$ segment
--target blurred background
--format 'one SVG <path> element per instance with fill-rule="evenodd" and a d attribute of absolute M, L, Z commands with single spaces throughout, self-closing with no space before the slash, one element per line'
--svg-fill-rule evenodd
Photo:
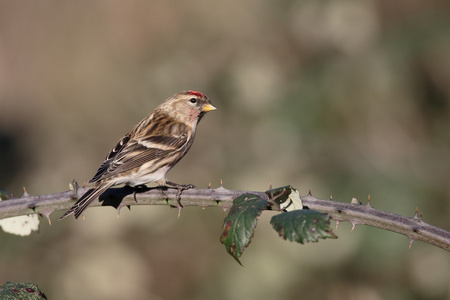
<path fill-rule="evenodd" d="M 417 206 L 425 221 L 450 231 L 450 1 L 337 0 L 333 1 L 66 1 L 0 1 L 0 187 L 19 197 L 24 185 L 31 195 L 65 192 L 73 178 L 82 184 L 91 178 L 117 140 L 170 95 L 188 88 L 206 93 L 218 110 L 207 114 L 200 124 L 195 143 L 189 153 L 168 175 L 175 182 L 217 187 L 222 178 L 226 188 L 265 191 L 271 181 L 274 187 L 292 184 L 303 196 L 310 188 L 316 197 L 349 202 L 353 196 L 364 202 L 370 193 L 373 207 L 411 217 Z M 449 299 L 450 259 L 448 252 L 417 241 L 408 250 L 409 239 L 390 232 L 359 226 L 350 234 L 350 223 L 341 224 L 336 233 L 340 238 L 302 246 L 281 240 L 268 223 L 272 213 L 263 213 L 251 244 L 242 256 L 243 268 L 236 263 L 219 242 L 224 213 L 218 209 L 185 208 L 180 219 L 175 208 L 136 206 L 122 212 L 119 220 L 113 208 L 91 208 L 85 214 L 86 220 L 57 220 L 60 214 L 53 214 L 51 227 L 43 219 L 40 231 L 24 238 L 0 232 L 0 284 L 9 281 L 37 283 L 50 299 L 366 299 Z"/>

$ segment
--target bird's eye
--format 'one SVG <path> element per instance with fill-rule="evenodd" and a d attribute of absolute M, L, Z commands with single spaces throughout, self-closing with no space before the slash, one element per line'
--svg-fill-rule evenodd
<path fill-rule="evenodd" d="M 189 101 L 194 104 L 198 101 L 197 100 L 196 98 L 191 98 Z"/>

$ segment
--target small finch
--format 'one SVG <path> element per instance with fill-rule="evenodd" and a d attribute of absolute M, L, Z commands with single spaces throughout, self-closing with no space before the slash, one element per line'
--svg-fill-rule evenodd
<path fill-rule="evenodd" d="M 111 151 L 95 175 L 89 182 L 92 186 L 66 213 L 59 218 L 60 220 L 72 214 L 78 218 L 91 202 L 112 186 L 124 184 L 134 187 L 155 181 L 160 186 L 173 186 L 179 188 L 188 188 L 192 185 L 182 185 L 167 181 L 166 174 L 188 151 L 193 143 L 197 125 L 206 112 L 217 109 L 211 103 L 207 96 L 202 93 L 194 91 L 184 91 L 167 99 L 141 121 L 127 134 L 123 137 Z"/>

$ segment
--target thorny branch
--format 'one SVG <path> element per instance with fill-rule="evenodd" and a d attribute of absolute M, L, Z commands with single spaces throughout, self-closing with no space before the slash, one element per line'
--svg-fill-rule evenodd
<path fill-rule="evenodd" d="M 345 203 L 315 198 L 310 194 L 301 197 L 303 205 L 310 209 L 329 214 L 336 221 L 336 226 L 342 221 L 350 221 L 353 226 L 361 224 L 372 226 L 405 235 L 410 239 L 411 243 L 415 240 L 420 240 L 446 250 L 450 252 L 450 232 L 444 230 L 425 223 L 417 213 L 411 217 L 407 217 L 375 209 L 368 203 L 364 205 L 353 203 Z M 73 190 L 60 193 L 35 196 L 31 196 L 26 193 L 23 197 L 4 201 L 0 201 L 0 219 L 11 217 L 36 213 L 46 217 L 50 222 L 50 215 L 54 212 L 69 209 L 78 197 Z M 142 188 L 135 193 L 136 190 L 128 187 L 121 188 L 111 188 L 100 197 L 100 201 L 96 200 L 90 206 L 113 206 L 120 212 L 121 207 L 135 205 L 168 205 L 176 207 L 177 201 L 177 189 L 168 189 L 163 192 L 158 188 Z M 264 198 L 268 196 L 263 192 L 229 190 L 221 187 L 214 189 L 191 189 L 183 191 L 181 198 L 182 206 L 218 207 L 225 210 L 229 208 L 235 198 L 245 193 L 257 194 Z M 80 188 L 79 194 L 83 193 L 88 189 Z"/>

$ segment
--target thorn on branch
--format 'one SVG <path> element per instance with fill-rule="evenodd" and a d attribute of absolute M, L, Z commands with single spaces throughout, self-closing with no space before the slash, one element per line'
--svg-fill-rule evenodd
<path fill-rule="evenodd" d="M 357 222 L 353 221 L 351 221 L 352 226 L 351 231 L 352 233 L 355 228 L 357 224 Z"/>
<path fill-rule="evenodd" d="M 415 219 L 423 220 L 422 219 L 422 213 L 420 213 L 420 216 L 418 212 L 418 207 L 416 207 L 415 213 L 413 217 Z"/>
<path fill-rule="evenodd" d="M 423 217 L 421 212 L 419 215 L 418 208 L 417 206 L 416 209 L 414 216 L 412 218 L 420 223 L 423 223 Z"/>
<path fill-rule="evenodd" d="M 26 186 L 23 186 L 23 190 L 24 192 L 22 196 L 22 197 L 26 197 L 30 196 L 27 192 L 27 191 L 25 187 Z"/>
<path fill-rule="evenodd" d="M 49 225 L 51 225 L 51 223 L 50 214 L 54 211 L 41 211 L 40 215 L 45 217 L 48 221 Z"/>
<path fill-rule="evenodd" d="M 119 204 L 116 209 L 117 213 L 117 218 L 120 218 L 120 214 L 121 208 L 124 206 L 121 204 Z"/>
<path fill-rule="evenodd" d="M 368 196 L 367 204 L 366 205 L 367 207 L 371 207 L 370 202 L 370 193 Z"/>

